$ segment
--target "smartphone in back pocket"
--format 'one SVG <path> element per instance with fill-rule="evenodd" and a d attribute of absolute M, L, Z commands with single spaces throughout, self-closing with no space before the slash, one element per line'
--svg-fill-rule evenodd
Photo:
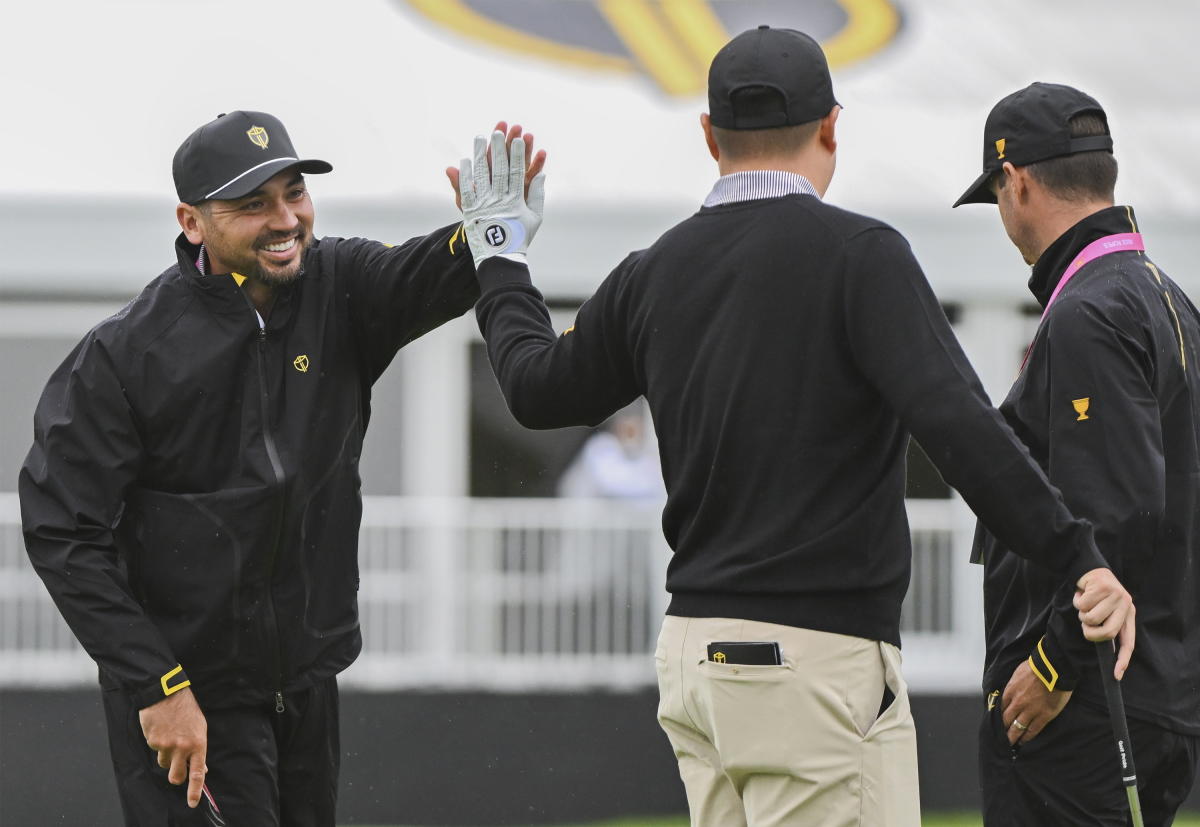
<path fill-rule="evenodd" d="M 736 642 L 711 642 L 707 644 L 707 659 L 712 662 L 745 665 L 783 665 L 781 651 L 777 641 L 738 641 Z"/>

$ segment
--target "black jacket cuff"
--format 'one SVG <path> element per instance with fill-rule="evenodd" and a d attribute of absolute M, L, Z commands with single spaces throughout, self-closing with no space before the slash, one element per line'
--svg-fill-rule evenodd
<path fill-rule="evenodd" d="M 190 682 L 181 665 L 177 666 L 162 675 L 152 684 L 145 685 L 134 691 L 134 699 L 139 708 L 145 708 L 158 702 L 186 687 L 190 686 Z"/>
<path fill-rule="evenodd" d="M 1079 682 L 1079 663 L 1071 652 L 1061 645 L 1053 631 L 1048 629 L 1046 633 L 1031 652 L 1028 662 L 1032 670 L 1048 691 L 1070 691 L 1075 689 Z"/>
<path fill-rule="evenodd" d="M 498 256 L 493 256 L 481 261 L 477 269 L 477 279 L 482 293 L 486 293 L 492 290 L 516 285 L 523 286 L 532 286 L 528 265 Z"/>
<path fill-rule="evenodd" d="M 1081 577 L 1086 573 L 1097 568 L 1111 568 L 1099 550 L 1094 538 L 1092 524 L 1081 520 L 1081 527 L 1075 532 L 1075 541 L 1076 553 L 1074 559 L 1069 565 L 1066 571 L 1066 575 L 1072 589 Z"/>

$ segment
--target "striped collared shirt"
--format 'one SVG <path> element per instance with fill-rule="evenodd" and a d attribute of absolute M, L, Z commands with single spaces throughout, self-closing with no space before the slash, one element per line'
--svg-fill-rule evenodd
<path fill-rule="evenodd" d="M 731 203 L 768 198 L 776 198 L 791 194 L 806 194 L 820 198 L 819 193 L 808 179 L 800 174 L 777 170 L 751 170 L 738 172 L 720 177 L 704 201 L 703 206 L 710 207 Z"/>

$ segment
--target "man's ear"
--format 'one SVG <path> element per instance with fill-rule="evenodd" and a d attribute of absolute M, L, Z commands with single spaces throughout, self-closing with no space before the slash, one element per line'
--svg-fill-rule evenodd
<path fill-rule="evenodd" d="M 1030 193 L 1032 179 L 1025 167 L 1017 167 L 1006 160 L 1002 166 L 1000 183 L 1003 188 L 1010 190 L 1010 198 L 1021 203 L 1027 201 Z"/>
<path fill-rule="evenodd" d="M 178 223 L 189 242 L 195 245 L 200 245 L 205 240 L 198 208 L 190 204 L 180 203 L 177 207 L 176 214 Z"/>
<path fill-rule="evenodd" d="M 720 161 L 720 151 L 712 131 L 712 126 L 710 117 L 708 113 L 701 113 L 700 117 L 700 121 L 707 145 L 712 158 L 716 161 Z"/>
<path fill-rule="evenodd" d="M 836 130 L 836 123 L 841 109 L 840 105 L 835 104 L 832 108 L 828 115 L 821 119 L 818 134 L 818 139 L 822 146 L 831 154 L 835 154 L 837 149 Z"/>

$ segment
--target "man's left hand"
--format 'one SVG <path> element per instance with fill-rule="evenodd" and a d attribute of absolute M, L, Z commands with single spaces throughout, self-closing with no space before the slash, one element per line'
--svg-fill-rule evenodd
<path fill-rule="evenodd" d="M 545 150 L 534 151 L 534 137 L 532 133 L 524 133 L 521 125 L 515 124 L 510 128 L 504 120 L 495 124 L 494 131 L 506 132 L 505 149 L 511 148 L 512 141 L 517 137 L 521 137 L 525 144 L 525 188 L 524 197 L 528 200 L 530 186 L 535 177 L 543 170 L 547 154 Z M 446 167 L 445 173 L 454 191 L 456 207 L 461 211 L 462 207 L 459 185 L 460 171 L 458 167 Z"/>
<path fill-rule="evenodd" d="M 1022 662 L 1014 672 L 1003 693 L 1001 705 L 1002 718 L 1010 745 L 1031 741 L 1064 709 L 1072 695 L 1072 691 L 1048 690 L 1037 677 L 1026 660 Z"/>

